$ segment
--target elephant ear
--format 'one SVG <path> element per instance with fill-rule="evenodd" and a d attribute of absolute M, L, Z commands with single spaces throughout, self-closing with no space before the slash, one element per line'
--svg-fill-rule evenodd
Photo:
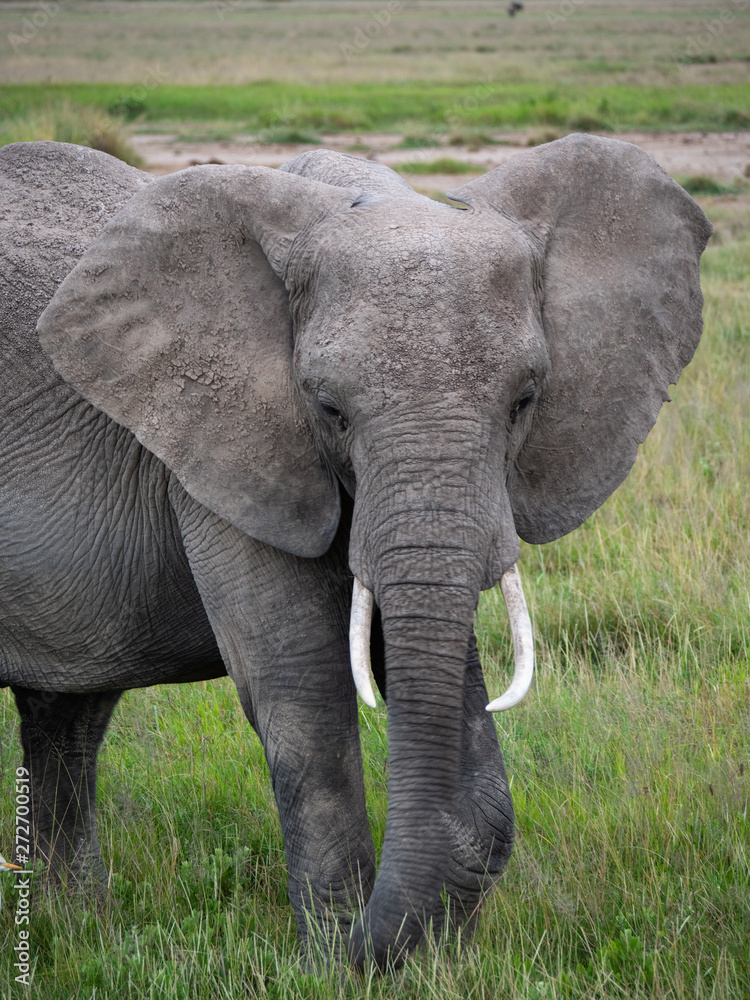
<path fill-rule="evenodd" d="M 529 432 L 507 480 L 518 535 L 532 543 L 548 542 L 576 528 L 599 507 L 626 477 L 673 384 L 693 355 L 702 331 L 699 259 L 712 230 L 697 204 L 643 151 L 630 143 L 576 134 L 522 154 L 449 195 L 487 217 L 499 215 L 521 224 L 542 261 L 541 318 L 551 366 L 540 392 Z"/>
<path fill-rule="evenodd" d="M 190 495 L 254 538 L 301 556 L 316 557 L 327 551 L 340 517 L 338 488 L 317 453 L 310 428 L 295 397 L 292 380 L 292 322 L 287 291 L 282 278 L 293 239 L 336 208 L 351 204 L 352 194 L 265 168 L 235 167 L 196 167 L 155 181 L 133 197 L 100 234 L 60 286 L 38 323 L 40 342 L 64 378 L 94 404 L 131 431 L 174 472 Z"/>

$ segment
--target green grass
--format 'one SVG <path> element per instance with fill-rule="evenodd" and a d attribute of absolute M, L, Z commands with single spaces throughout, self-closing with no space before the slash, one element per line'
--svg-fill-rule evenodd
<path fill-rule="evenodd" d="M 221 122 L 224 131 L 297 133 L 395 131 L 421 139 L 437 133 L 470 136 L 469 144 L 486 131 L 553 127 L 568 130 L 733 130 L 750 128 L 750 13 L 734 3 L 725 7 L 730 19 L 707 31 L 721 12 L 700 0 L 603 0 L 571 6 L 569 0 L 537 0 L 512 22 L 495 0 L 420 0 L 419 5 L 404 4 L 379 31 L 365 35 L 374 8 L 365 0 L 292 0 L 286 3 L 263 3 L 256 0 L 152 0 L 148 3 L 90 0 L 83 4 L 65 4 L 36 29 L 32 20 L 45 21 L 34 0 L 0 5 L 0 120 L 38 114 L 66 101 L 112 114 L 145 128 L 181 129 L 187 124 Z M 19 41 L 25 20 L 29 22 L 26 41 Z"/>
<path fill-rule="evenodd" d="M 603 998 L 746 1000 L 750 992 L 750 504 L 746 472 L 750 465 L 750 197 L 722 196 L 702 201 L 718 232 L 704 259 L 705 331 L 703 341 L 624 485 L 581 529 L 549 546 L 523 546 L 521 565 L 537 636 L 538 680 L 522 706 L 496 719 L 517 809 L 517 844 L 506 874 L 484 907 L 477 931 L 450 948 L 424 948 L 395 976 L 359 978 L 343 970 L 313 977 L 300 964 L 286 883 L 280 828 L 261 747 L 246 723 L 230 681 L 129 692 L 118 709 L 101 754 L 99 799 L 101 849 L 112 874 L 112 892 L 100 907 L 38 893 L 33 902 L 34 995 L 46 1000 L 245 997 L 397 1000 Z M 369 811 L 376 843 L 382 842 L 386 803 L 385 714 L 361 709 Z M 483 596 L 478 617 L 480 644 L 489 690 L 497 695 L 508 675 L 510 645 L 502 602 L 495 590 Z M 8 775 L 20 757 L 12 698 L 0 691 L 0 775 Z M 30 996 L 11 982 L 12 914 L 7 905 L 0 913 L 0 998 Z M 0 849 L 10 850 L 12 806 L 10 781 L 0 780 Z"/>
<path fill-rule="evenodd" d="M 129 142 L 122 120 L 97 107 L 85 106 L 76 106 L 64 100 L 54 105 L 49 105 L 0 121 L 0 146 L 15 142 L 47 140 L 79 144 L 103 151 L 135 166 L 143 166 L 143 162 Z"/>
<path fill-rule="evenodd" d="M 483 167 L 449 157 L 440 157 L 427 161 L 410 161 L 402 163 L 397 168 L 400 173 L 422 175 L 445 174 L 454 175 L 468 173 L 485 172 Z"/>
<path fill-rule="evenodd" d="M 694 196 L 736 194 L 738 190 L 737 186 L 727 185 L 720 182 L 714 178 L 706 175 L 698 175 L 694 176 L 677 176 L 676 178 L 686 191 Z"/>
<path fill-rule="evenodd" d="M 235 123 L 237 128 L 251 131 L 272 128 L 337 132 L 346 131 L 409 130 L 413 123 L 448 133 L 461 129 L 509 129 L 544 125 L 603 131 L 611 129 L 720 130 L 750 127 L 750 84 L 670 87 L 618 86 L 584 88 L 533 84 L 498 84 L 478 89 L 476 84 L 399 83 L 378 85 L 368 83 L 312 86 L 266 82 L 245 86 L 160 86 L 128 96 L 128 89 L 116 84 L 6 84 L 0 86 L 0 119 L 34 114 L 64 102 L 95 108 L 149 128 L 174 126 L 184 122 L 210 122 Z"/>

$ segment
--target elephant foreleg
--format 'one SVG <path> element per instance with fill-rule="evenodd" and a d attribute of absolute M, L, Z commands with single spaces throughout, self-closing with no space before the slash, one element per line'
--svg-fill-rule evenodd
<path fill-rule="evenodd" d="M 23 765 L 28 773 L 31 803 L 30 861 L 41 859 L 48 864 L 52 878 L 79 883 L 88 880 L 105 881 L 106 873 L 100 857 L 95 811 L 97 752 L 121 691 L 90 694 L 65 694 L 12 687 L 21 720 L 20 732 L 24 755 Z"/>
<path fill-rule="evenodd" d="M 366 816 L 356 698 L 349 665 L 348 622 L 352 580 L 346 565 L 346 542 L 339 539 L 322 559 L 300 559 L 249 538 L 185 497 L 178 506 L 186 551 L 227 668 L 236 685 L 244 710 L 263 742 L 281 820 L 289 878 L 289 894 L 303 941 L 320 932 L 323 949 L 336 949 L 334 930 L 345 939 L 353 912 L 368 899 L 375 876 L 374 850 Z"/>

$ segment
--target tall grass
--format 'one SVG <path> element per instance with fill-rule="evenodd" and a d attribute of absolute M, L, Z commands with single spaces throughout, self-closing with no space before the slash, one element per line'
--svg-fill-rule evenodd
<path fill-rule="evenodd" d="M 100 905 L 37 890 L 33 903 L 34 996 L 42 998 L 322 998 L 522 1000 L 628 998 L 743 1000 L 750 995 L 750 501 L 746 478 L 750 463 L 750 206 L 747 198 L 722 197 L 704 201 L 720 236 L 704 257 L 705 334 L 696 358 L 679 383 L 626 483 L 583 528 L 550 546 L 524 548 L 521 565 L 536 627 L 539 670 L 535 687 L 522 705 L 497 720 L 517 811 L 518 840 L 508 870 L 483 910 L 477 929 L 451 944 L 427 945 L 395 975 L 359 977 L 342 968 L 314 973 L 301 962 L 288 901 L 281 835 L 263 755 L 228 681 L 129 692 L 117 712 L 101 753 L 100 837 L 113 888 Z M 377 845 L 382 842 L 386 804 L 386 718 L 382 707 L 360 713 L 370 816 Z M 510 642 L 496 591 L 484 595 L 477 618 L 488 687 L 497 694 L 507 674 Z M 13 985 L 11 949 L 15 941 L 10 908 L 0 910 L 0 998 L 30 995 Z M 12 698 L 0 692 L 0 774 L 8 775 L 19 758 Z M 10 846 L 12 805 L 10 781 L 0 782 L 0 848 Z"/>
<path fill-rule="evenodd" d="M 53 103 L 47 102 L 36 108 L 20 112 L 0 121 L 0 146 L 15 142 L 49 140 L 83 145 L 107 153 L 135 166 L 143 166 L 143 161 L 129 143 L 122 120 L 111 115 L 104 109 L 92 106 L 78 106 L 64 99 Z"/>
<path fill-rule="evenodd" d="M 614 129 L 689 130 L 719 131 L 750 127 L 750 84 L 655 86 L 634 85 L 582 86 L 576 84 L 525 82 L 457 82 L 352 83 L 309 86 L 305 84 L 262 81 L 244 86 L 155 85 L 147 89 L 111 84 L 0 84 L 0 117 L 26 115 L 62 101 L 93 108 L 149 128 L 175 126 L 182 122 L 233 122 L 238 130 L 295 129 L 335 132 L 398 129 L 408 133 L 418 128 L 451 133 L 459 129 L 510 129 L 534 126 L 558 126 L 580 131 L 604 131 Z"/>

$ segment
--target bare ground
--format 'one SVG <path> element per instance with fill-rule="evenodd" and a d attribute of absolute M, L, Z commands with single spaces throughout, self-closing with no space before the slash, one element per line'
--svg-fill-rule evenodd
<path fill-rule="evenodd" d="M 134 134 L 131 143 L 145 160 L 147 170 L 156 174 L 165 174 L 199 163 L 231 163 L 277 167 L 306 150 L 323 147 L 375 159 L 394 168 L 408 162 L 428 163 L 445 156 L 476 165 L 479 171 L 496 167 L 528 147 L 530 140 L 545 138 L 537 133 L 497 134 L 494 144 L 470 150 L 463 146 L 444 145 L 425 149 L 399 149 L 400 135 L 393 134 L 339 135 L 323 136 L 320 142 L 311 144 L 264 144 L 239 136 L 231 141 L 197 142 L 183 141 L 176 135 L 154 134 Z M 615 138 L 634 143 L 650 153 L 667 172 L 673 175 L 694 176 L 703 175 L 728 183 L 739 177 L 750 176 L 750 132 L 725 133 L 622 133 Z M 456 186 L 456 176 L 436 173 L 427 175 L 421 173 L 413 176 L 414 187 L 433 190 Z M 465 174 L 461 179 L 468 180 L 472 174 Z"/>

